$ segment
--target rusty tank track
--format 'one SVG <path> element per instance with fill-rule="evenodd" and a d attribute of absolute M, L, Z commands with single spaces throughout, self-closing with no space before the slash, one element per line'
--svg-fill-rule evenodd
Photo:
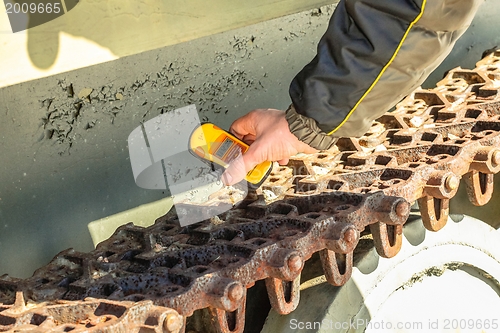
<path fill-rule="evenodd" d="M 31 278 L 22 280 L 4 276 L 0 278 L 0 331 L 8 330 L 4 313 L 10 309 L 8 304 L 19 304 L 19 294 L 31 302 L 73 301 L 84 306 L 88 297 L 113 304 L 152 301 L 151 306 L 173 309 L 185 318 L 192 315 L 195 310 L 207 308 L 218 332 L 242 332 L 244 327 L 246 290 L 259 280 L 264 280 L 273 309 L 283 314 L 293 311 L 299 302 L 299 281 L 304 262 L 319 251 L 327 282 L 341 286 L 350 278 L 353 262 L 353 252 L 362 233 L 371 233 L 376 249 L 381 256 L 390 258 L 399 252 L 402 242 L 402 227 L 409 214 L 411 203 L 418 202 L 425 228 L 437 232 L 447 222 L 449 201 L 456 193 L 463 177 L 471 202 L 478 206 L 487 203 L 493 192 L 493 175 L 500 170 L 500 50 L 483 57 L 474 70 L 454 69 L 432 90 L 418 89 L 374 123 L 369 132 L 361 138 L 341 138 L 333 149 L 312 155 L 303 155 L 292 158 L 287 166 L 275 166 L 272 174 L 259 190 L 225 213 L 204 222 L 186 227 L 178 226 L 176 214 L 169 213 L 147 229 L 130 224 L 120 227 L 111 238 L 101 243 L 91 253 L 80 253 L 70 249 L 62 252 L 47 265 L 37 270 Z M 232 205 L 229 193 L 217 193 L 205 206 L 177 206 L 177 214 L 200 214 L 208 212 L 216 205 Z"/>
<path fill-rule="evenodd" d="M 22 292 L 17 292 L 14 304 L 10 305 L 0 305 L 0 332 L 41 332 L 45 333 L 68 332 L 96 332 L 137 333 L 144 332 L 159 333 L 178 332 L 182 327 L 182 318 L 175 310 L 153 305 L 152 301 L 131 302 L 102 300 L 89 298 L 84 301 L 65 301 L 34 303 L 26 304 Z"/>

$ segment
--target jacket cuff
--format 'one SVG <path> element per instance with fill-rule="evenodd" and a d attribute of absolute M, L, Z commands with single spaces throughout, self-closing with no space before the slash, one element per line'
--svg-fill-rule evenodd
<path fill-rule="evenodd" d="M 318 150 L 327 150 L 334 146 L 334 145 L 338 139 L 328 135 L 319 128 L 315 120 L 311 118 L 298 114 L 292 103 L 286 112 L 286 119 L 289 125 L 290 131 L 301 141 Z"/>

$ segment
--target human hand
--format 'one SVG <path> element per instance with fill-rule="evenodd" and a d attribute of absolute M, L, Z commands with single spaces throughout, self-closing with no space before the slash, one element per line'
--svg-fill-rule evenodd
<path fill-rule="evenodd" d="M 247 173 L 257 165 L 265 161 L 277 161 L 282 165 L 287 164 L 290 157 L 298 153 L 315 153 L 317 150 L 302 142 L 293 134 L 290 132 L 284 111 L 273 109 L 256 109 L 235 121 L 231 126 L 230 131 L 241 140 L 250 145 L 249 149 L 242 155 L 232 161 L 222 176 L 222 180 L 225 185 L 232 185 L 244 179 Z"/>

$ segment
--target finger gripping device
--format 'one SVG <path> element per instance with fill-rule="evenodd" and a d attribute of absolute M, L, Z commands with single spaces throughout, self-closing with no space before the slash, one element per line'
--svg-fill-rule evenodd
<path fill-rule="evenodd" d="M 229 164 L 248 150 L 249 146 L 228 132 L 211 123 L 203 123 L 194 130 L 190 138 L 189 147 L 189 151 L 195 156 L 212 165 L 213 169 L 216 165 L 225 169 L 229 166 Z M 266 161 L 259 164 L 247 173 L 245 178 L 250 188 L 257 188 L 263 183 L 270 173 L 272 169 L 272 162 Z"/>

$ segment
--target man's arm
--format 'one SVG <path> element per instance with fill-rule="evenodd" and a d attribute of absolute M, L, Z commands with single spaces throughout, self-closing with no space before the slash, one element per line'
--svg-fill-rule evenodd
<path fill-rule="evenodd" d="M 287 162 L 289 157 L 298 152 L 308 153 L 332 147 L 337 137 L 362 136 L 369 128 L 373 120 L 379 117 L 422 83 L 450 52 L 456 41 L 469 26 L 479 6 L 485 0 L 341 0 L 335 10 L 326 33 L 319 43 L 316 57 L 295 77 L 290 86 L 291 106 L 286 112 L 273 110 L 267 114 L 265 110 L 255 110 L 235 121 L 230 131 L 251 145 L 247 152 L 231 164 L 223 178 L 226 184 L 233 184 L 243 179 L 246 173 L 256 165 L 267 160 Z"/>
<path fill-rule="evenodd" d="M 295 77 L 290 86 L 290 95 L 294 106 L 286 112 L 291 131 L 304 142 L 319 149 L 329 149 L 325 135 L 336 137 L 361 136 L 368 130 L 374 120 L 380 116 L 420 85 L 451 51 L 456 41 L 468 28 L 482 0 L 341 0 L 332 17 L 327 31 L 319 43 L 316 57 Z"/>

